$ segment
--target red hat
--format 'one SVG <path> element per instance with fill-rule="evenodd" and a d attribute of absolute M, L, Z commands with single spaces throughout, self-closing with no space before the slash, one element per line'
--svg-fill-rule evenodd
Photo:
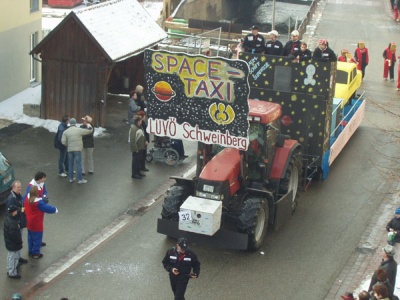
<path fill-rule="evenodd" d="M 318 44 L 328 45 L 327 44 L 327 40 L 325 39 L 319 39 Z"/>
<path fill-rule="evenodd" d="M 353 293 L 347 292 L 346 291 L 345 295 L 342 295 L 341 298 L 345 300 L 355 300 L 354 295 L 353 297 Z"/>

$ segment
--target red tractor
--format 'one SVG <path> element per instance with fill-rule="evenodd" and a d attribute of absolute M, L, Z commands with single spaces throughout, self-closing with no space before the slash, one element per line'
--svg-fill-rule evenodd
<path fill-rule="evenodd" d="M 215 245 L 227 248 L 256 250 L 260 248 L 267 233 L 268 226 L 272 225 L 276 230 L 296 208 L 296 198 L 302 171 L 302 166 L 299 143 L 280 133 L 280 118 L 282 113 L 280 104 L 265 101 L 249 100 L 250 109 L 248 119 L 250 123 L 249 136 L 249 146 L 247 151 L 200 143 L 198 146 L 196 175 L 194 179 L 189 179 L 174 177 L 176 184 L 170 188 L 165 197 L 161 214 L 162 218 L 158 220 L 158 232 L 175 238 L 183 236 L 188 237 L 193 242 L 202 243 L 209 240 Z"/>

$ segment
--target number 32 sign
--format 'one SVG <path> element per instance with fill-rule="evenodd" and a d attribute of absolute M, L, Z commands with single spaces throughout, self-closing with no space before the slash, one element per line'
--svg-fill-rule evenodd
<path fill-rule="evenodd" d="M 192 221 L 191 212 L 189 211 L 180 211 L 179 214 L 179 220 L 184 222 L 187 221 Z"/>

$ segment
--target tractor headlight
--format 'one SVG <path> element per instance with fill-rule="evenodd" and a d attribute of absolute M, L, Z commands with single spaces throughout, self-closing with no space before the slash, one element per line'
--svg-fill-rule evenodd
<path fill-rule="evenodd" d="M 224 198 L 221 195 L 217 194 L 208 193 L 196 191 L 196 196 L 198 197 L 214 200 L 221 200 Z"/>
<path fill-rule="evenodd" d="M 209 185 L 205 184 L 203 186 L 203 191 L 213 193 L 214 191 L 214 186 Z"/>

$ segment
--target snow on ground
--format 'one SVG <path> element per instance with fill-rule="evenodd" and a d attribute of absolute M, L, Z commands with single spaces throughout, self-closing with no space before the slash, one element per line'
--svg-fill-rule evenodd
<path fill-rule="evenodd" d="M 39 105 L 41 101 L 41 85 L 37 85 L 37 86 L 29 88 L 1 102 L 0 103 L 0 119 L 4 119 L 12 121 L 14 123 L 21 123 L 31 125 L 35 127 L 42 127 L 46 129 L 50 132 L 57 132 L 57 129 L 60 122 L 59 120 L 43 119 L 35 117 L 29 117 L 23 113 L 23 108 L 24 104 L 34 104 Z M 101 128 L 95 128 L 95 136 L 97 137 L 106 136 L 106 129 L 99 127 Z M 77 122 L 77 126 L 81 120 L 80 120 L 78 117 Z"/>

